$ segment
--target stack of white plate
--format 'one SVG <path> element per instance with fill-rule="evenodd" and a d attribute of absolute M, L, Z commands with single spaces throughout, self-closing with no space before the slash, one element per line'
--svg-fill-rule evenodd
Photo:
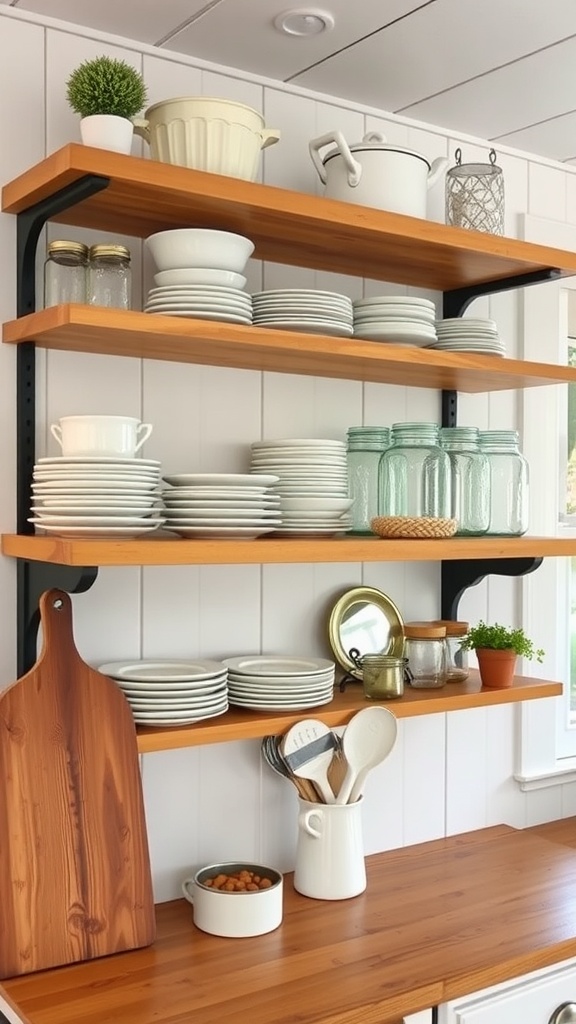
<path fill-rule="evenodd" d="M 28 521 L 34 523 L 37 530 L 64 536 L 104 536 L 133 537 L 150 533 L 158 529 L 164 522 L 159 500 L 160 463 L 155 460 L 139 458 L 89 457 L 42 457 L 34 466 L 32 489 L 32 516 Z"/>
<path fill-rule="evenodd" d="M 166 476 L 162 479 L 171 486 L 162 491 L 166 528 L 184 537 L 223 537 L 251 539 L 278 529 L 281 522 L 280 500 L 270 489 L 278 480 L 277 475 L 227 474 L 214 473 L 210 474 L 181 474 Z"/>
<path fill-rule="evenodd" d="M 401 296 L 382 296 L 355 300 L 353 304 L 354 314 L 354 336 L 363 339 L 388 342 L 407 345 L 422 346 L 431 345 L 436 339 L 435 318 L 436 314 L 434 302 L 426 299 L 407 295 Z"/>
<path fill-rule="evenodd" d="M 150 289 L 144 309 L 146 313 L 151 313 L 200 319 L 217 320 L 230 323 L 251 325 L 252 321 L 252 302 L 250 294 L 233 287 L 199 284 L 186 285 L 160 285 Z"/>
<path fill-rule="evenodd" d="M 223 714 L 228 708 L 227 681 L 227 670 L 222 662 L 209 660 L 181 661 L 165 659 L 105 663 L 99 666 L 99 671 L 114 680 L 123 692 L 131 708 L 136 723 L 151 726 L 182 726 Z"/>
<path fill-rule="evenodd" d="M 254 293 L 252 297 L 254 325 L 266 326 L 274 328 L 345 337 L 353 335 L 353 318 L 352 303 L 349 297 L 338 293 L 309 289 L 277 289 Z"/>
<path fill-rule="evenodd" d="M 228 693 L 230 705 L 263 712 L 298 710 L 315 707 L 328 703 L 333 699 L 335 668 L 334 663 L 325 659 L 260 655 L 223 658 L 223 663 L 228 669 Z"/>
<path fill-rule="evenodd" d="M 346 445 L 342 441 L 334 440 L 302 438 L 269 440 L 252 443 L 251 474 L 272 473 L 278 478 L 273 490 L 280 496 L 282 519 L 277 531 L 283 535 L 332 535 L 346 532 L 350 527 L 351 519 L 347 513 L 352 504 L 348 489 Z"/>
<path fill-rule="evenodd" d="M 500 356 L 505 356 L 505 346 L 499 336 L 497 325 L 492 319 L 460 317 L 440 320 L 436 322 L 437 341 L 429 347 L 450 351 L 461 351 Z"/>

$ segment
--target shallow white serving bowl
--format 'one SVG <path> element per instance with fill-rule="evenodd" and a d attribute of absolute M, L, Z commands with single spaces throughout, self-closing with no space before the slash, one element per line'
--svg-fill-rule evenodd
<path fill-rule="evenodd" d="M 161 271 L 154 275 L 155 284 L 159 286 L 200 284 L 217 285 L 238 289 L 243 289 L 247 281 L 246 277 L 236 272 L 212 268 L 182 268 L 178 269 Z"/>
<path fill-rule="evenodd" d="M 254 243 L 245 236 L 226 231 L 198 228 L 182 228 L 158 232 L 148 237 L 145 242 L 159 271 L 196 268 L 209 268 L 242 274 L 248 260 L 255 248 Z"/>

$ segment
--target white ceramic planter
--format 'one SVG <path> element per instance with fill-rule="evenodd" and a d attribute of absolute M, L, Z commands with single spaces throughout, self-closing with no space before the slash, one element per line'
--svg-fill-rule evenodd
<path fill-rule="evenodd" d="M 134 126 L 129 119 L 113 115 L 92 115 L 81 119 L 80 124 L 81 137 L 83 144 L 91 147 L 105 149 L 129 155 L 131 151 L 132 141 L 134 133 Z"/>

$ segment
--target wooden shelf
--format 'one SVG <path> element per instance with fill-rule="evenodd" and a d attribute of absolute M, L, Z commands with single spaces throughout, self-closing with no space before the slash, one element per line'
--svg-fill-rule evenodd
<path fill-rule="evenodd" d="M 12 557 L 72 566 L 177 565 L 224 564 L 262 564 L 395 561 L 433 561 L 467 559 L 496 559 L 576 555 L 576 538 L 538 537 L 527 536 L 514 538 L 490 537 L 408 540 L 384 540 L 376 537 L 286 538 L 189 540 L 164 534 L 152 539 L 67 539 L 63 537 L 5 534 L 1 538 L 2 554 Z"/>
<path fill-rule="evenodd" d="M 3 341 L 10 344 L 29 342 L 51 349 L 136 357 L 387 383 L 476 393 L 532 387 L 576 380 L 576 367 L 522 361 L 469 353 L 450 353 L 421 348 L 255 327 L 236 326 L 216 321 L 204 321 L 79 305 L 63 305 L 49 308 L 4 324 Z"/>
<path fill-rule="evenodd" d="M 576 275 L 576 257 L 574 253 L 361 206 L 153 161 L 70 143 L 2 188 L 2 211 L 16 214 L 89 174 L 110 178 L 109 186 L 92 197 L 74 205 L 51 219 L 67 224 L 143 237 L 159 230 L 187 226 L 220 228 L 245 234 L 255 242 L 254 258 L 446 291 L 454 288 L 505 279 L 554 267 L 560 276 Z"/>
<path fill-rule="evenodd" d="M 138 746 L 141 753 L 192 746 L 258 738 L 267 735 L 284 733 L 290 726 L 310 714 L 332 727 L 346 724 L 355 713 L 368 705 L 361 684 L 349 684 L 343 694 L 338 689 L 331 703 L 317 708 L 294 712 L 264 713 L 232 708 L 222 716 L 189 726 L 153 728 L 138 727 Z M 472 708 L 498 705 L 561 695 L 562 683 L 519 676 L 515 678 L 513 687 L 505 689 L 487 689 L 481 687 L 478 671 L 472 670 L 469 679 L 462 683 L 451 683 L 438 690 L 416 690 L 407 686 L 403 697 L 382 703 L 398 718 L 412 717 Z"/>

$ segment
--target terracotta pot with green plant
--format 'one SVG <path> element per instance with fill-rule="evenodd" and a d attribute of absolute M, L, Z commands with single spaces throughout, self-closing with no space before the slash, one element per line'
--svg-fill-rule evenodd
<path fill-rule="evenodd" d="M 470 628 L 468 634 L 463 640 L 461 646 L 463 650 L 472 650 L 476 652 L 482 685 L 493 688 L 504 688 L 512 686 L 518 656 L 543 662 L 544 650 L 534 648 L 533 642 L 527 637 L 522 628 L 510 628 L 496 623 L 489 626 L 481 620 L 477 625 Z"/>
<path fill-rule="evenodd" d="M 84 144 L 98 148 L 103 148 L 126 154 L 130 154 L 134 127 L 131 119 L 145 106 L 147 93 L 143 79 L 139 72 L 123 60 L 102 56 L 91 60 L 86 60 L 73 71 L 67 82 L 67 97 L 70 105 L 81 117 L 80 125 L 81 137 Z"/>

